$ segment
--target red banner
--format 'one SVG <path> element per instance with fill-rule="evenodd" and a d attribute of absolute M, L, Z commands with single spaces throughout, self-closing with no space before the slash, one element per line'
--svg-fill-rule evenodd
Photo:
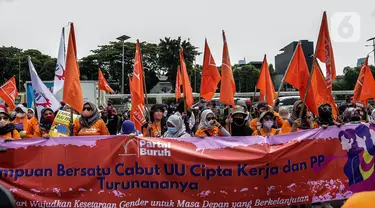
<path fill-rule="evenodd" d="M 0 183 L 10 190 L 16 198 L 18 207 L 274 207 L 344 199 L 359 191 L 375 190 L 374 175 L 374 149 L 375 127 L 364 125 L 349 125 L 340 128 L 332 127 L 326 130 L 318 129 L 271 137 L 232 137 L 168 139 L 146 138 L 137 138 L 131 139 L 125 136 L 91 137 L 68 137 L 45 140 L 35 139 L 8 142 L 1 144 L 9 149 L 0 157 Z"/>

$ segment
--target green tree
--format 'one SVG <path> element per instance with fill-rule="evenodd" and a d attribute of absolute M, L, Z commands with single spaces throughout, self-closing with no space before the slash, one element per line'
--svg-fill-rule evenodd
<path fill-rule="evenodd" d="M 176 80 L 177 68 L 180 62 L 179 53 L 180 47 L 182 47 L 184 52 L 184 57 L 185 61 L 188 71 L 189 71 L 193 68 L 193 64 L 196 56 L 201 54 L 197 50 L 198 48 L 194 46 L 188 41 L 184 40 L 182 41 L 181 37 L 174 39 L 167 37 L 160 40 L 158 47 L 158 61 L 160 68 L 161 72 L 165 73 L 172 85 L 174 86 Z"/>
<path fill-rule="evenodd" d="M 237 92 L 253 92 L 255 88 L 258 78 L 261 72 L 252 65 L 248 64 L 249 65 L 244 65 L 238 66 L 240 65 L 235 65 L 232 67 L 233 71 L 233 75 L 235 80 L 236 88 Z"/>
<path fill-rule="evenodd" d="M 86 57 L 83 57 L 80 61 L 81 79 L 86 80 L 96 80 L 98 75 L 98 69 L 101 69 L 108 74 L 106 78 L 115 91 L 120 92 L 121 88 L 122 74 L 122 42 L 111 42 L 107 45 L 98 46 L 98 49 L 92 50 L 92 54 Z M 143 60 L 143 64 L 145 72 L 147 92 L 149 92 L 158 82 L 157 74 L 156 73 L 158 69 L 157 54 L 157 46 L 158 45 L 144 42 L 141 45 L 141 49 Z M 126 42 L 124 45 L 124 70 L 125 78 L 124 85 L 125 93 L 130 93 L 128 75 L 131 75 L 133 71 L 133 67 L 135 52 L 135 43 Z"/>
<path fill-rule="evenodd" d="M 14 47 L 4 47 L 4 46 L 0 48 L 0 76 L 2 79 L 0 80 L 1 84 L 8 80 L 13 76 L 16 76 L 17 88 L 21 83 L 21 89 L 17 89 L 20 91 L 24 91 L 24 87 L 23 85 L 26 81 L 30 81 L 30 78 L 28 62 L 28 56 L 30 56 L 34 66 L 39 76 L 43 80 L 54 80 L 54 75 L 56 63 L 56 59 L 44 54 L 37 50 L 32 49 L 26 50 L 19 49 Z"/>

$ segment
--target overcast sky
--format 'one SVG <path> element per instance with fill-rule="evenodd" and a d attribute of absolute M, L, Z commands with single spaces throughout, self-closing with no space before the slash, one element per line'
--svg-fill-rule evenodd
<path fill-rule="evenodd" d="M 175 38 L 181 36 L 185 39 L 190 38 L 193 45 L 198 46 L 201 52 L 204 47 L 204 40 L 206 36 L 217 65 L 221 64 L 222 48 L 222 41 L 221 30 L 225 29 L 232 63 L 233 65 L 245 57 L 247 61 L 261 61 L 265 53 L 270 63 L 275 63 L 274 57 L 282 47 L 295 40 L 306 39 L 314 41 L 314 46 L 317 39 L 323 10 L 327 11 L 332 36 L 332 23 L 329 19 L 337 12 L 355 12 L 360 18 L 360 30 L 355 16 L 349 21 L 354 21 L 354 31 L 352 39 L 360 38 L 354 42 L 336 42 L 337 38 L 332 37 L 338 74 L 342 74 L 342 69 L 346 66 L 356 66 L 357 58 L 364 57 L 372 49 L 364 46 L 367 39 L 375 36 L 375 5 L 373 0 L 350 1 L 342 0 L 317 0 L 311 1 L 293 0 L 277 1 L 265 0 L 259 1 L 238 0 L 132 0 L 0 0 L 0 46 L 14 46 L 24 49 L 37 49 L 56 58 L 58 49 L 61 27 L 66 26 L 70 21 L 75 22 L 78 53 L 79 57 L 86 56 L 99 45 L 106 44 L 122 34 L 130 36 L 133 42 L 137 39 L 144 41 L 157 43 L 159 39 L 167 36 Z M 198 58 L 197 63 L 202 63 L 203 56 Z M 369 63 L 375 63 L 372 54 Z M 340 13 L 336 17 L 336 22 L 341 18 Z"/>

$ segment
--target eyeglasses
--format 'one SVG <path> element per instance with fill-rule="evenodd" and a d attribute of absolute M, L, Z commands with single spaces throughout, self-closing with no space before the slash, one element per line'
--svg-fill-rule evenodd
<path fill-rule="evenodd" d="M 92 108 L 90 107 L 85 107 L 84 106 L 83 111 L 87 110 L 88 111 L 92 111 Z"/>
<path fill-rule="evenodd" d="M 10 119 L 7 117 L 0 117 L 0 120 L 8 121 Z"/>

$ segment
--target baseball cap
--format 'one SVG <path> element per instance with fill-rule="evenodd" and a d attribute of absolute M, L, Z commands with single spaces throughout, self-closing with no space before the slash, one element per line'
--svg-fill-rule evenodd
<path fill-rule="evenodd" d="M 265 116 L 268 115 L 272 115 L 270 116 L 274 117 L 274 113 L 269 111 L 266 111 L 262 113 L 259 118 L 259 121 L 262 121 Z"/>
<path fill-rule="evenodd" d="M 244 110 L 244 107 L 242 106 L 236 105 L 234 109 L 233 110 L 232 115 L 237 114 L 242 114 L 247 115 Z"/>
<path fill-rule="evenodd" d="M 9 118 L 9 115 L 7 107 L 4 105 L 0 105 L 0 113 L 2 113 L 8 116 Z"/>

